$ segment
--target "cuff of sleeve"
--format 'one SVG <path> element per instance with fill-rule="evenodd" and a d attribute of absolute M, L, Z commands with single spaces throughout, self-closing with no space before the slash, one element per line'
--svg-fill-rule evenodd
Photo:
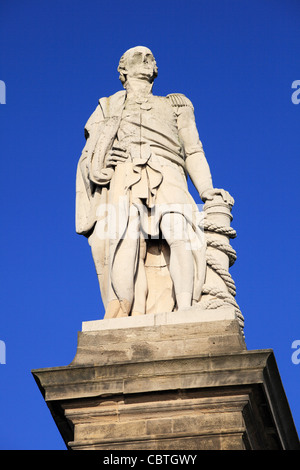
<path fill-rule="evenodd" d="M 109 183 L 113 175 L 114 171 L 114 169 L 112 168 L 103 168 L 97 176 L 93 175 L 90 175 L 90 180 L 94 182 L 95 184 L 103 186 Z"/>
<path fill-rule="evenodd" d="M 199 193 L 201 198 L 202 198 L 202 196 L 205 192 L 206 191 L 213 188 L 212 178 L 209 178 L 199 183 L 199 187 L 200 189 Z"/>

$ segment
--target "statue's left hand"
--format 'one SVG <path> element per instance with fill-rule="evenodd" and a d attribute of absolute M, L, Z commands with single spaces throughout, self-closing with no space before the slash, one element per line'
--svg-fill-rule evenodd
<path fill-rule="evenodd" d="M 212 188 L 205 191 L 204 192 L 201 196 L 201 197 L 204 202 L 207 200 L 213 200 L 215 196 L 220 196 L 222 197 L 224 202 L 229 205 L 232 206 L 234 205 L 234 199 L 229 193 L 229 192 L 223 189 L 216 188 Z"/>
<path fill-rule="evenodd" d="M 119 145 L 114 145 L 112 149 L 113 150 L 110 150 L 106 159 L 106 166 L 109 167 L 114 167 L 119 163 L 123 163 L 128 158 L 128 154 L 126 149 Z"/>

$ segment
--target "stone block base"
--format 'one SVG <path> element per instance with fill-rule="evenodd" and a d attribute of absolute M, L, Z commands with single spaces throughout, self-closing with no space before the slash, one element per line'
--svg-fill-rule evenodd
<path fill-rule="evenodd" d="M 35 370 L 33 374 L 65 442 L 69 449 L 135 450 L 186 450 L 299 449 L 299 442 L 272 350 L 247 351 L 242 333 L 233 309 L 223 309 L 208 312 L 191 309 L 180 312 L 84 323 L 78 338 L 78 348 L 75 358 L 69 366 Z"/>

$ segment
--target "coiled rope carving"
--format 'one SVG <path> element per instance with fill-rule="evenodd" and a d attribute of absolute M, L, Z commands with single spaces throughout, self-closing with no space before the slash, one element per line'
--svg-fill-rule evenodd
<path fill-rule="evenodd" d="M 201 304 L 206 309 L 212 309 L 224 306 L 225 305 L 230 305 L 234 307 L 242 331 L 244 327 L 244 318 L 238 305 L 235 299 L 236 291 L 235 283 L 230 274 L 227 270 L 223 268 L 220 264 L 211 254 L 207 254 L 206 257 L 207 266 L 214 270 L 221 278 L 224 282 L 229 292 L 225 292 L 215 287 L 204 284 L 202 290 L 202 294 L 210 295 L 212 298 L 205 300 L 204 298 Z M 228 256 L 229 260 L 229 266 L 232 266 L 237 259 L 236 252 L 229 244 L 223 243 L 214 239 L 211 233 L 216 233 L 227 236 L 228 238 L 232 239 L 236 237 L 236 232 L 232 227 L 221 226 L 211 223 L 204 219 L 204 230 L 207 246 L 220 250 Z"/>

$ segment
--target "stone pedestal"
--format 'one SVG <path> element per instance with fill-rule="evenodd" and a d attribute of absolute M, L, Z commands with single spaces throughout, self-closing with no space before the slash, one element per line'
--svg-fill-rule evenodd
<path fill-rule="evenodd" d="M 186 450 L 299 449 L 299 441 L 272 350 L 247 351 L 234 307 L 206 311 L 197 308 L 171 313 L 86 322 L 78 336 L 78 346 L 76 355 L 71 365 L 32 371 L 66 445 L 70 449 L 135 450 Z"/>

